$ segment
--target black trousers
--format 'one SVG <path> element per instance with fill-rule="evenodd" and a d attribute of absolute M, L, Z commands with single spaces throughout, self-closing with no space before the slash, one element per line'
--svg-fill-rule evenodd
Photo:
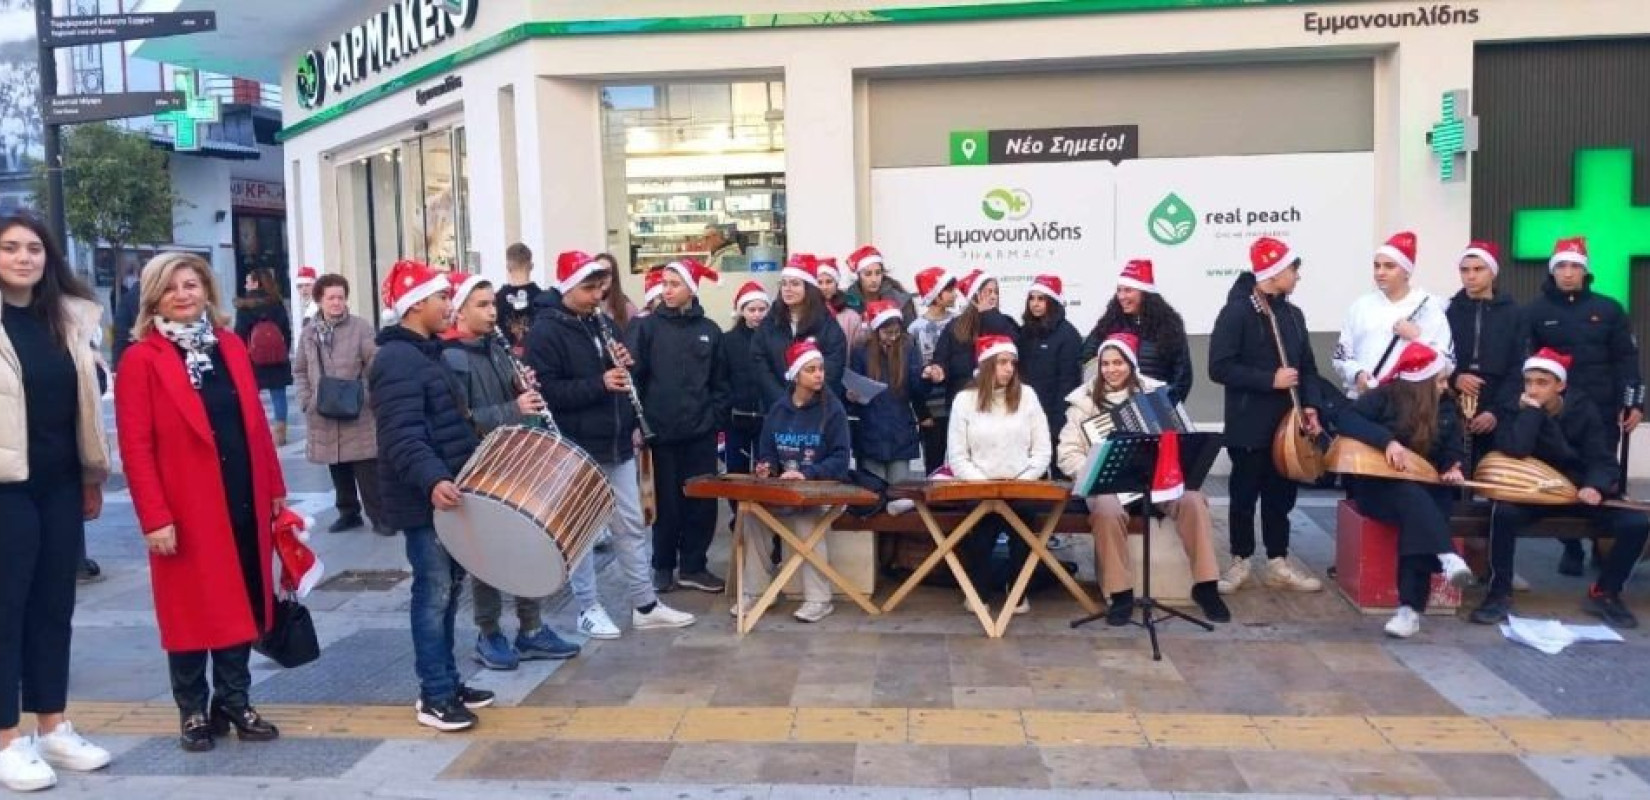
<path fill-rule="evenodd" d="M 335 490 L 336 507 L 341 517 L 361 514 L 364 508 L 366 515 L 375 523 L 382 521 L 378 477 L 378 462 L 374 459 L 333 464 L 327 467 Z"/>
<path fill-rule="evenodd" d="M 183 715 L 208 712 L 209 704 L 237 711 L 248 706 L 251 681 L 249 663 L 251 643 L 222 649 L 168 653 L 169 671 L 174 699 Z M 212 684 L 209 691 L 206 674 L 209 660 L 212 673 Z"/>
<path fill-rule="evenodd" d="M 1614 541 L 1596 584 L 1602 591 L 1619 593 L 1642 553 L 1650 533 L 1650 515 L 1640 512 L 1603 506 L 1570 505 L 1566 506 L 1536 506 L 1496 501 L 1493 505 L 1491 521 L 1490 552 L 1491 573 L 1489 595 L 1505 597 L 1510 594 L 1518 534 L 1530 524 L 1551 516 L 1581 516 L 1589 519 L 1596 531 L 1612 533 Z"/>
<path fill-rule="evenodd" d="M 1620 413 L 1619 409 L 1604 414 L 1610 418 L 1605 420 L 1604 429 L 1606 441 L 1612 454 L 1619 456 L 1619 448 L 1622 432 L 1616 418 Z M 1579 558 L 1583 553 L 1582 539 L 1565 539 L 1562 544 L 1567 553 L 1572 553 Z M 1608 404 L 1594 406 L 1601 409 L 1612 408 Z M 1624 490 L 1624 487 L 1617 487 L 1618 490 Z"/>
<path fill-rule="evenodd" d="M 708 548 L 713 540 L 717 509 L 717 500 L 688 498 L 684 494 L 684 484 L 692 477 L 716 474 L 717 445 L 716 434 L 711 432 L 687 441 L 653 445 L 654 481 L 658 512 L 652 531 L 653 541 L 652 567 L 657 570 L 679 569 L 684 573 L 705 571 Z"/>
<path fill-rule="evenodd" d="M 1449 519 L 1457 492 L 1449 487 L 1427 485 L 1406 481 L 1375 478 L 1347 478 L 1348 488 L 1361 513 L 1397 528 L 1398 536 L 1396 580 L 1400 603 L 1423 612 L 1430 596 L 1432 576 L 1442 569 L 1437 556 L 1454 550 L 1449 528 Z"/>
<path fill-rule="evenodd" d="M 18 727 L 21 712 L 40 714 L 60 713 L 66 709 L 72 624 L 76 593 L 76 574 L 83 553 L 84 529 L 81 483 L 78 474 L 59 480 L 0 485 L 0 730 Z"/>
<path fill-rule="evenodd" d="M 1030 554 L 1030 548 L 1000 514 L 987 514 L 958 546 L 959 557 L 970 580 L 983 597 L 988 597 L 997 592 L 1007 590 Z M 999 537 L 1006 532 L 1008 539 L 1008 560 L 1006 569 L 999 571 L 992 557 Z M 1032 520 L 1029 524 L 1034 526 L 1040 517 L 1029 515 L 1027 509 L 1015 509 L 1023 518 Z"/>
<path fill-rule="evenodd" d="M 925 471 L 927 475 L 931 475 L 946 463 L 948 436 L 948 417 L 935 417 L 931 427 L 919 427 Z"/>
<path fill-rule="evenodd" d="M 1261 512 L 1262 534 L 1268 559 L 1287 556 L 1290 539 L 1290 524 L 1288 518 L 1297 501 L 1298 485 L 1277 472 L 1273 464 L 1270 448 L 1248 448 L 1228 447 L 1228 453 L 1232 466 L 1229 482 L 1230 507 L 1229 512 L 1229 537 L 1231 553 L 1234 558 L 1247 558 L 1255 553 L 1255 509 L 1258 501 Z"/>

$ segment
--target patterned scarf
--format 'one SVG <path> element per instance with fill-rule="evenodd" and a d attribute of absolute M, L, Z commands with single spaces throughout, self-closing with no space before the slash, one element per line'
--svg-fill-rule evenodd
<path fill-rule="evenodd" d="M 323 311 L 314 318 L 313 323 L 316 327 L 317 335 L 321 344 L 326 351 L 330 352 L 333 347 L 334 334 L 338 326 L 348 319 L 348 314 L 335 320 L 330 318 Z"/>
<path fill-rule="evenodd" d="M 201 388 L 204 374 L 213 370 L 211 355 L 218 343 L 211 322 L 205 318 L 189 323 L 173 323 L 157 317 L 154 323 L 157 330 L 170 342 L 184 351 L 185 364 L 191 383 L 197 390 Z"/>

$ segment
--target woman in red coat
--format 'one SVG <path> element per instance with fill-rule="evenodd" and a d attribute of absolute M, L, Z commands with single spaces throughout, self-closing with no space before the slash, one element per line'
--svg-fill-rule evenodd
<path fill-rule="evenodd" d="M 121 451 L 133 503 L 149 549 L 156 613 L 181 719 L 181 746 L 188 751 L 207 751 L 232 725 L 243 741 L 269 741 L 279 734 L 248 701 L 250 645 L 268 629 L 273 612 L 271 519 L 285 506 L 286 489 L 245 344 L 224 326 L 209 265 L 193 253 L 164 253 L 149 262 L 142 272 L 140 309 L 132 346 L 125 352 L 115 401 Z M 206 673 L 209 659 L 214 673 L 210 704 Z"/>

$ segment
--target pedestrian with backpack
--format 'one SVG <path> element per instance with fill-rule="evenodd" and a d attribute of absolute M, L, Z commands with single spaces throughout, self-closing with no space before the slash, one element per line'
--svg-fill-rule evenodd
<path fill-rule="evenodd" d="M 246 342 L 258 389 L 269 393 L 272 416 L 272 429 L 277 447 L 288 444 L 288 407 L 286 390 L 293 382 L 291 359 L 291 318 L 272 271 L 264 267 L 248 272 L 244 285 L 245 294 L 234 303 L 237 309 L 235 333 Z"/>

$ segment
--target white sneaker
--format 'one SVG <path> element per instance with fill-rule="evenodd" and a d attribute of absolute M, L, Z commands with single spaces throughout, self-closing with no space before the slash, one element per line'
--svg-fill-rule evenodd
<path fill-rule="evenodd" d="M 1528 581 L 1521 575 L 1515 572 L 1512 577 L 1511 584 L 1513 591 L 1520 592 L 1526 592 L 1530 591 L 1531 587 Z"/>
<path fill-rule="evenodd" d="M 26 792 L 39 791 L 55 786 L 57 782 L 56 774 L 50 765 L 42 759 L 36 749 L 33 737 L 20 736 L 0 752 L 0 785 L 16 792 Z"/>
<path fill-rule="evenodd" d="M 590 638 L 601 640 L 611 640 L 620 638 L 620 631 L 602 606 L 597 605 L 581 612 L 578 621 L 578 629 Z"/>
<path fill-rule="evenodd" d="M 1264 583 L 1267 587 L 1302 592 L 1315 592 L 1323 589 L 1321 581 L 1295 565 L 1286 557 L 1269 559 Z"/>
<path fill-rule="evenodd" d="M 1251 577 L 1251 559 L 1247 557 L 1234 559 L 1219 579 L 1217 586 L 1219 594 L 1233 594 L 1249 581 Z"/>
<path fill-rule="evenodd" d="M 633 610 L 632 621 L 633 628 L 638 630 L 687 627 L 697 621 L 694 615 L 674 609 L 659 601 L 655 601 L 654 609 L 646 614 Z"/>
<path fill-rule="evenodd" d="M 743 595 L 731 605 L 729 610 L 730 616 L 737 617 L 742 613 L 748 616 L 752 613 L 757 603 L 758 598 L 754 596 Z"/>
<path fill-rule="evenodd" d="M 796 620 L 805 623 L 816 623 L 833 613 L 834 607 L 830 602 L 804 602 L 793 615 Z"/>
<path fill-rule="evenodd" d="M 915 505 L 914 501 L 906 498 L 899 498 L 889 502 L 886 507 L 886 513 L 892 516 L 897 516 L 906 513 L 915 509 Z"/>
<path fill-rule="evenodd" d="M 1421 619 L 1419 614 L 1413 609 L 1406 605 L 1398 608 L 1394 615 L 1383 627 L 1387 635 L 1396 638 L 1408 639 L 1419 632 Z"/>
<path fill-rule="evenodd" d="M 1473 573 L 1462 557 L 1452 552 L 1438 555 L 1446 579 L 1450 584 L 1458 588 L 1463 588 L 1470 585 L 1474 579 Z"/>
<path fill-rule="evenodd" d="M 1032 608 L 1028 598 L 1023 598 L 1013 611 L 1015 616 L 1028 614 Z"/>
<path fill-rule="evenodd" d="M 70 722 L 66 721 L 59 724 L 55 730 L 44 736 L 36 736 L 36 749 L 41 758 L 55 768 L 78 772 L 91 772 L 107 766 L 111 760 L 111 754 L 106 750 L 91 743 L 76 732 Z"/>

